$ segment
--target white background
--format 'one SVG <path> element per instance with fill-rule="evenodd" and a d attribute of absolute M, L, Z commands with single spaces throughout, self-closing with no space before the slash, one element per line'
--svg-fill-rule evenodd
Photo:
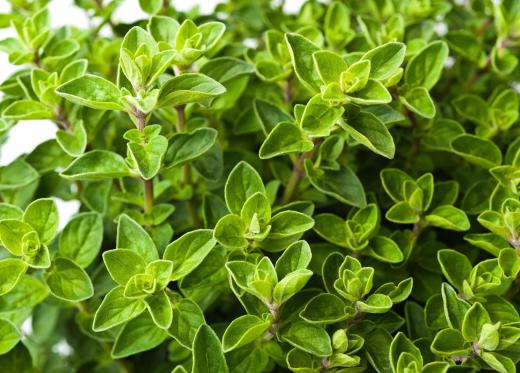
<path fill-rule="evenodd" d="M 10 130 L 9 137 L 6 143 L 2 145 L 0 152 L 0 166 L 6 165 L 21 155 L 32 151 L 38 144 L 55 137 L 56 125 L 49 121 L 37 120 L 39 121 L 20 121 L 15 127 Z M 51 0 L 49 7 L 53 26 L 72 25 L 79 27 L 87 27 L 88 23 L 85 12 L 79 8 L 73 5 L 73 0 Z M 124 21 L 129 22 L 145 18 L 147 15 L 141 11 L 137 0 L 125 0 L 113 16 L 113 21 Z M 186 11 L 198 5 L 203 13 L 211 13 L 217 4 L 224 1 L 220 0 L 175 0 L 174 5 L 178 10 Z M 76 213 L 79 207 L 79 201 L 67 201 L 56 200 L 60 213 L 60 226 L 63 227 L 72 215 Z M 6 53 L 0 52 L 0 82 L 4 81 L 11 74 L 21 67 L 9 65 Z M 287 0 L 285 6 L 285 10 L 292 13 L 297 12 L 304 0 Z M 0 40 L 14 35 L 14 31 L 10 29 L 0 29 Z M 0 13 L 9 12 L 10 8 L 9 3 L 5 0 L 0 0 Z"/>

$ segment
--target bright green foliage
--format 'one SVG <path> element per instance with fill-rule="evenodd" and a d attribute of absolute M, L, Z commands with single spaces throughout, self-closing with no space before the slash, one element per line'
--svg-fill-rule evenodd
<path fill-rule="evenodd" d="M 318 373 L 399 373 L 516 372 L 520 362 L 520 99 L 520 0 L 305 0 L 294 15 L 284 11 L 288 1 L 254 0 L 221 0 L 212 14 L 201 14 L 198 8 L 180 12 L 174 0 L 136 0 L 143 11 L 131 24 L 119 16 L 130 0 L 77 0 L 69 3 L 89 19 L 79 27 L 52 13 L 62 2 L 47 0 L 9 0 L 0 17 L 0 29 L 11 27 L 0 47 L 13 69 L 2 69 L 0 88 L 0 149 L 17 123 L 28 120 L 55 123 L 56 135 L 0 168 L 0 372 L 91 372 L 254 373 L 277 372 Z M 79 211 L 69 218 L 58 209 L 62 200 L 77 203 Z"/>

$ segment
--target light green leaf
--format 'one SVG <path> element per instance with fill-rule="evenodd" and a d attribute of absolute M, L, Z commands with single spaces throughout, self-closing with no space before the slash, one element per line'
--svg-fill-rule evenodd
<path fill-rule="evenodd" d="M 53 110 L 48 106 L 38 101 L 28 100 L 20 100 L 14 102 L 7 107 L 2 113 L 2 117 L 6 119 L 19 120 L 49 119 L 51 119 L 55 117 Z"/>
<path fill-rule="evenodd" d="M 295 73 L 298 78 L 303 84 L 307 88 L 312 92 L 318 92 L 320 84 L 319 78 L 315 70 L 312 57 L 313 53 L 318 51 L 319 49 L 315 44 L 305 37 L 295 33 L 287 33 L 285 37 L 289 50 Z"/>
<path fill-rule="evenodd" d="M 259 151 L 259 157 L 262 159 L 268 159 L 285 154 L 298 153 L 304 153 L 310 151 L 314 148 L 313 142 L 308 139 L 304 132 L 291 122 L 280 122 L 269 134 L 263 143 Z"/>
<path fill-rule="evenodd" d="M 241 161 L 233 168 L 228 177 L 225 187 L 225 198 L 229 211 L 235 214 L 240 214 L 242 207 L 249 197 L 258 192 L 265 194 L 265 188 L 261 177 L 255 169 L 245 161 Z"/>
<path fill-rule="evenodd" d="M 190 133 L 177 133 L 172 137 L 166 157 L 166 162 L 168 167 L 176 167 L 184 164 L 199 157 L 208 151 L 215 143 L 218 133 L 215 129 L 209 128 L 199 128 Z"/>
<path fill-rule="evenodd" d="M 27 266 L 21 260 L 13 258 L 8 258 L 0 260 L 0 296 L 4 295 L 13 289 L 24 275 L 27 269 Z"/>
<path fill-rule="evenodd" d="M 117 336 L 111 353 L 112 358 L 119 359 L 155 348 L 165 340 L 167 336 L 167 332 L 157 327 L 148 313 L 144 313 L 130 321 L 122 327 Z"/>
<path fill-rule="evenodd" d="M 225 353 L 246 345 L 262 338 L 263 334 L 268 330 L 271 325 L 271 321 L 266 321 L 254 315 L 242 315 L 230 323 L 226 329 L 223 336 L 222 341 L 223 348 Z"/>
<path fill-rule="evenodd" d="M 45 281 L 53 295 L 61 299 L 78 302 L 91 298 L 94 293 L 93 285 L 88 275 L 82 268 L 72 261 L 68 259 L 59 257 L 54 259 L 51 267 L 45 276 Z"/>
<path fill-rule="evenodd" d="M 61 175 L 67 179 L 72 180 L 99 180 L 107 178 L 117 178 L 127 176 L 131 176 L 132 174 L 125 161 L 121 156 L 113 152 L 105 150 L 93 150 L 86 153 L 72 162 L 66 169 L 62 171 Z"/>
<path fill-rule="evenodd" d="M 370 113 L 362 111 L 357 115 L 348 118 L 342 126 L 354 139 L 374 152 L 388 158 L 393 159 L 395 152 L 395 145 L 392 136 L 384 124 L 374 115 Z"/>
<path fill-rule="evenodd" d="M 117 242 L 116 247 L 119 249 L 130 249 L 138 253 L 146 262 L 150 262 L 159 258 L 156 246 L 146 231 L 135 221 L 127 215 L 124 214 L 119 217 L 117 232 Z"/>
<path fill-rule="evenodd" d="M 330 356 L 332 354 L 331 341 L 329 336 L 325 329 L 319 326 L 305 323 L 306 322 L 298 321 L 291 324 L 288 330 L 283 333 L 282 338 L 284 340 L 290 344 L 304 351 L 317 356 L 324 357 Z"/>
<path fill-rule="evenodd" d="M 193 343 L 193 358 L 192 373 L 227 373 L 228 369 L 222 346 L 215 332 L 207 325 L 203 324 L 198 330 Z"/>
<path fill-rule="evenodd" d="M 164 259 L 169 260 L 173 262 L 173 270 L 170 279 L 172 281 L 180 279 L 184 277 L 194 270 L 204 259 L 215 245 L 216 241 L 213 237 L 213 231 L 206 229 L 199 229 L 187 233 L 182 236 L 170 244 L 166 249 L 164 255 Z"/>
<path fill-rule="evenodd" d="M 123 294 L 124 290 L 124 286 L 119 286 L 112 289 L 105 297 L 95 314 L 93 324 L 93 329 L 98 332 L 103 331 L 124 323 L 140 315 L 146 308 L 145 303 L 140 299 L 133 299 L 125 298 Z"/>
<path fill-rule="evenodd" d="M 5 354 L 12 350 L 15 346 L 21 339 L 21 335 L 16 326 L 9 321 L 4 319 L 0 319 L 0 355 Z"/>
<path fill-rule="evenodd" d="M 225 87 L 221 84 L 208 76 L 198 73 L 186 73 L 170 79 L 161 85 L 157 107 L 172 106 L 177 106 L 192 103 L 199 103 L 208 106 L 215 97 L 226 92 Z"/>
<path fill-rule="evenodd" d="M 431 213 L 430 213 L 425 217 L 425 221 L 429 224 L 438 227 L 458 231 L 464 231 L 469 230 L 470 224 L 468 219 L 465 213 L 461 210 L 453 206 L 447 205 L 436 207 Z"/>
<path fill-rule="evenodd" d="M 146 263 L 145 261 L 136 251 L 125 249 L 106 250 L 103 254 L 103 260 L 108 271 L 113 280 L 124 287 L 130 278 L 137 274 L 145 273 Z"/>
<path fill-rule="evenodd" d="M 103 236 L 103 223 L 101 215 L 93 212 L 79 213 L 69 221 L 59 236 L 59 251 L 60 255 L 72 260 L 81 267 L 85 268 L 90 265 L 97 256 L 101 247 Z"/>
<path fill-rule="evenodd" d="M 121 102 L 122 94 L 118 87 L 109 81 L 99 76 L 88 74 L 82 76 L 67 82 L 56 88 L 57 94 L 74 103 L 96 109 L 113 110 L 123 110 L 124 108 Z"/>
<path fill-rule="evenodd" d="M 444 41 L 434 41 L 429 44 L 410 60 L 405 70 L 405 83 L 413 87 L 419 86 L 429 90 L 436 84 L 440 77 L 444 68 L 445 61 L 448 56 L 449 49 Z"/>
<path fill-rule="evenodd" d="M 313 167 L 312 163 L 308 159 L 305 163 L 305 169 L 311 183 L 318 191 L 331 196 L 337 199 L 341 202 L 357 207 L 364 207 L 366 204 L 366 199 L 363 186 L 358 178 L 350 168 L 343 167 L 338 170 L 326 170 Z"/>
<path fill-rule="evenodd" d="M 46 244 L 50 243 L 54 238 L 58 230 L 59 222 L 59 216 L 57 206 L 53 199 L 46 198 L 44 199 L 38 199 L 32 202 L 26 209 L 23 216 L 23 221 L 31 226 L 38 234 L 41 241 Z"/>
<path fill-rule="evenodd" d="M 363 55 L 362 59 L 368 60 L 371 62 L 370 77 L 377 80 L 384 80 L 392 76 L 398 69 L 401 65 L 405 57 L 406 47 L 403 43 L 395 42 L 390 42 L 370 50 Z"/>
<path fill-rule="evenodd" d="M 345 319 L 349 316 L 345 309 L 345 302 L 334 294 L 324 293 L 314 297 L 306 304 L 304 309 L 300 313 L 300 317 L 306 321 L 311 323 L 322 324 L 336 323 Z"/>

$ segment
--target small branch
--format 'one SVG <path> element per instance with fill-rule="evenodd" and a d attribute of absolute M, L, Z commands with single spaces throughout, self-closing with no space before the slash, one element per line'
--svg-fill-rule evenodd
<path fill-rule="evenodd" d="M 293 94 L 292 79 L 290 76 L 284 83 L 284 100 L 285 104 L 290 105 L 291 105 Z"/>
<path fill-rule="evenodd" d="M 281 315 L 280 310 L 278 305 L 269 303 L 271 304 L 267 304 L 270 313 L 272 317 L 272 322 L 271 326 L 264 335 L 264 339 L 266 340 L 270 340 L 274 338 L 280 328 L 280 317 Z"/>
<path fill-rule="evenodd" d="M 293 169 L 287 185 L 285 189 L 284 194 L 282 198 L 282 203 L 285 204 L 290 203 L 299 185 L 301 180 L 305 175 L 304 164 L 306 159 L 310 159 L 313 156 L 318 144 L 322 139 L 317 138 L 313 140 L 315 145 L 313 149 L 306 153 L 301 154 L 293 163 Z"/>
<path fill-rule="evenodd" d="M 177 126 L 177 130 L 179 133 L 184 131 L 186 126 L 186 120 L 185 109 L 185 105 L 179 105 L 175 107 L 177 114 L 178 119 Z"/>
<path fill-rule="evenodd" d="M 56 111 L 56 120 L 57 124 L 65 130 L 69 130 L 71 127 L 71 125 L 67 112 L 60 108 Z"/>
<path fill-rule="evenodd" d="M 154 196 L 153 179 L 147 180 L 143 179 L 144 195 L 144 205 L 143 205 L 145 213 L 150 213 L 153 207 L 154 200 Z M 146 126 L 146 122 L 147 114 L 138 110 L 134 112 L 137 122 L 138 130 L 143 132 Z"/>

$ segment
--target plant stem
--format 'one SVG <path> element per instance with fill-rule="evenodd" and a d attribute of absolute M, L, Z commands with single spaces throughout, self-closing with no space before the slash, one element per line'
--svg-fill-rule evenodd
<path fill-rule="evenodd" d="M 186 127 L 186 122 L 185 105 L 176 106 L 177 116 L 178 116 L 177 129 L 178 133 L 183 133 Z M 195 226 L 199 226 L 200 222 L 198 217 L 196 204 L 195 203 L 195 199 L 191 198 L 186 201 L 189 214 L 192 222 Z M 192 177 L 192 172 L 190 164 L 188 163 L 182 166 L 182 178 L 185 185 L 191 185 L 193 188 Z"/>
<path fill-rule="evenodd" d="M 285 104 L 290 105 L 292 101 L 293 92 L 292 85 L 292 78 L 290 77 L 285 81 L 284 86 L 284 100 Z"/>
<path fill-rule="evenodd" d="M 150 213 L 153 207 L 154 200 L 153 193 L 154 188 L 153 187 L 153 179 L 147 180 L 142 178 L 144 189 L 144 209 L 145 213 Z M 146 113 L 136 110 L 135 114 L 136 120 L 137 118 L 138 130 L 141 132 L 143 132 L 146 126 L 146 117 L 147 117 Z"/>
<path fill-rule="evenodd" d="M 304 172 L 304 168 L 305 154 L 301 154 L 293 164 L 293 169 L 288 183 L 285 189 L 284 194 L 282 199 L 282 203 L 285 204 L 289 203 L 292 199 L 295 192 L 299 184 L 302 177 L 302 173 Z"/>
<path fill-rule="evenodd" d="M 301 180 L 305 175 L 304 164 L 306 159 L 311 159 L 321 139 L 317 138 L 314 138 L 313 141 L 315 145 L 313 149 L 308 152 L 301 154 L 293 163 L 293 169 L 287 185 L 285 189 L 284 194 L 282 198 L 282 203 L 285 204 L 289 203 L 293 198 L 294 194 L 299 186 Z"/>

